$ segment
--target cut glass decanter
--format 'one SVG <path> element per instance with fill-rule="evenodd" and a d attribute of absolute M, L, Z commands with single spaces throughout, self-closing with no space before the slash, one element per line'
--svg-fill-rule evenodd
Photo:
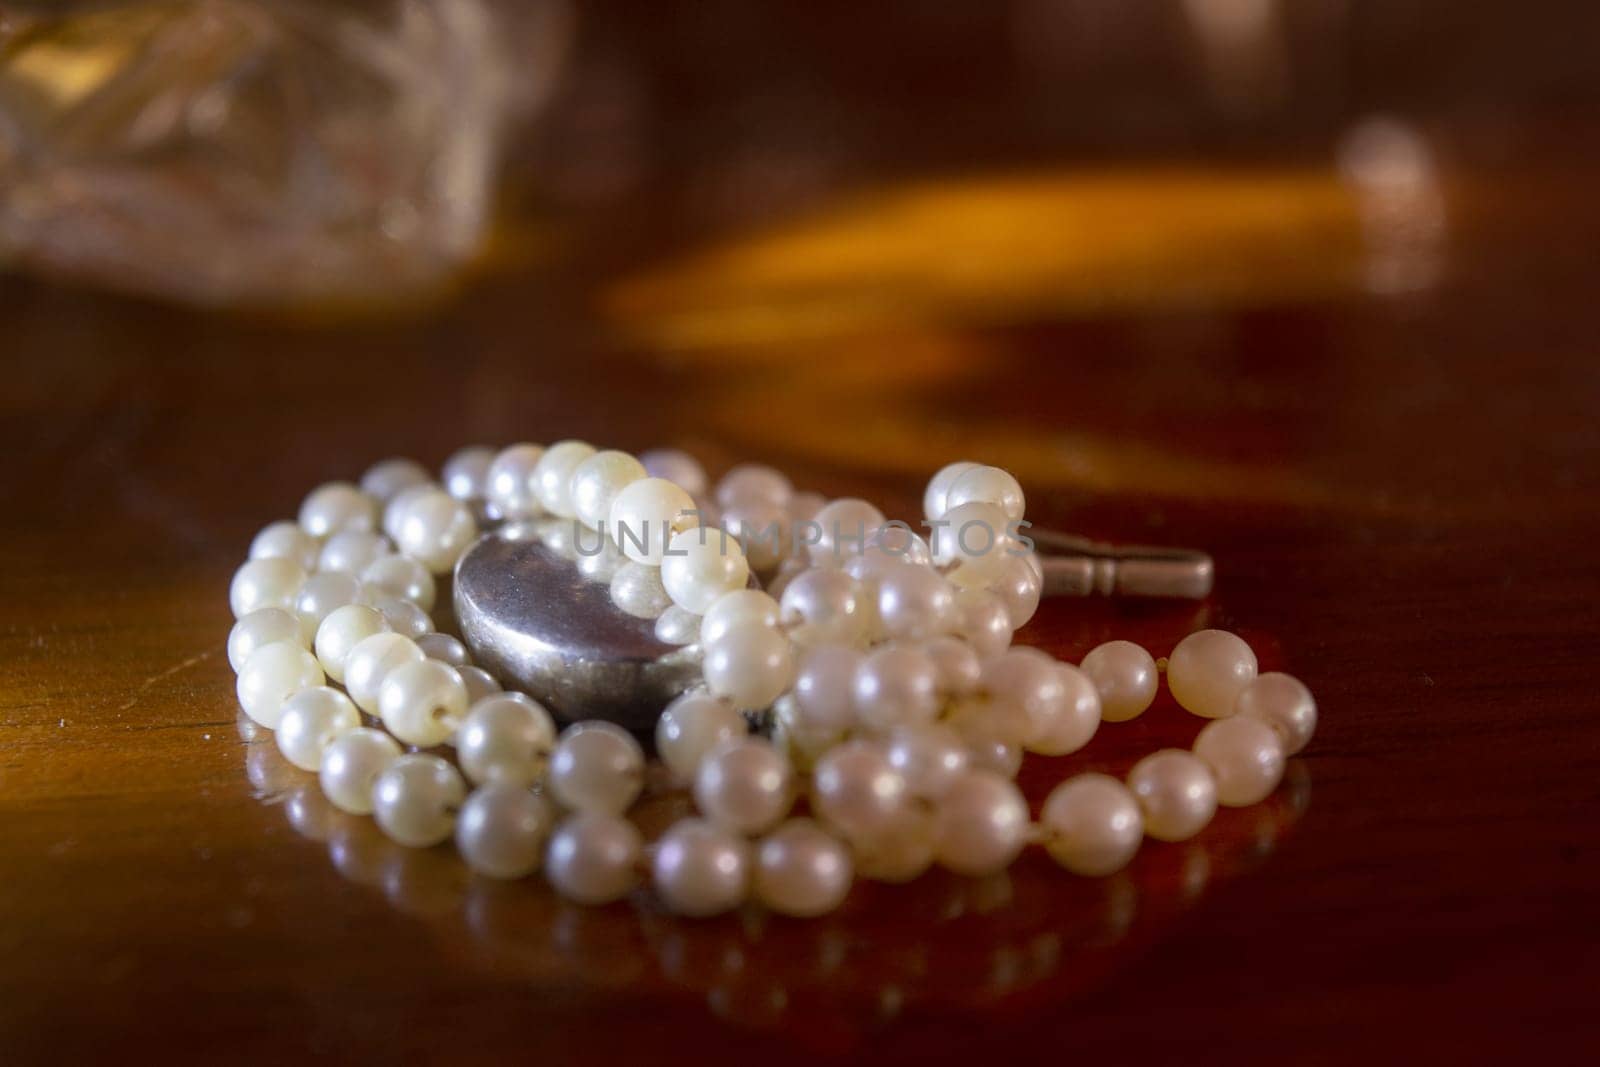
<path fill-rule="evenodd" d="M 395 299 L 438 285 L 479 247 L 488 214 L 495 158 L 508 112 L 516 102 L 508 46 L 495 9 L 480 0 L 146 0 L 142 2 L 35 5 L 0 14 L 0 257 L 25 267 L 203 303 L 322 303 Z"/>

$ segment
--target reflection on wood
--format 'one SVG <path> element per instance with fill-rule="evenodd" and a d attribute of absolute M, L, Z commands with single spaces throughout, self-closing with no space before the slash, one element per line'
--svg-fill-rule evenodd
<path fill-rule="evenodd" d="M 1356 201 L 1334 172 L 1274 169 L 1215 171 L 1174 168 L 1169 171 L 1092 172 L 1078 170 L 924 181 L 862 193 L 808 217 L 686 255 L 615 283 L 605 304 L 625 335 L 662 348 L 689 349 L 837 337 L 888 324 L 959 324 L 1107 310 L 1158 310 L 1164 307 L 1271 304 L 1293 298 L 1349 291 L 1359 279 L 1361 232 Z"/>

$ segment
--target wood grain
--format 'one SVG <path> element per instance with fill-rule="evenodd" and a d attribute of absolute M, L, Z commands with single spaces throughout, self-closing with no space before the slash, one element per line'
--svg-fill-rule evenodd
<path fill-rule="evenodd" d="M 1590 1003 L 1600 978 L 1600 728 L 1594 695 L 1600 521 L 1600 385 L 1594 84 L 1557 77 L 1517 52 L 1474 96 L 1446 58 L 1429 66 L 1448 100 L 1432 113 L 1451 218 L 1442 274 L 1419 292 L 1380 297 L 1363 286 L 1364 245 L 1323 156 L 1306 165 L 1289 120 L 1250 157 L 1162 163 L 1160 183 L 1126 187 L 1180 224 L 1132 259 L 1116 216 L 1037 276 L 1027 228 L 932 280 L 899 273 L 893 228 L 859 204 L 921 204 L 917 231 L 1002 233 L 1042 209 L 1068 220 L 1094 125 L 1051 126 L 993 56 L 943 84 L 939 42 L 907 41 L 905 86 L 865 76 L 894 19 L 813 25 L 776 68 L 809 71 L 826 88 L 787 99 L 798 160 L 844 144 L 800 185 L 762 185 L 764 143 L 718 104 L 727 84 L 750 85 L 751 25 L 683 31 L 697 74 L 624 8 L 592 23 L 655 100 L 647 164 L 598 202 L 535 141 L 513 160 L 506 220 L 490 263 L 457 293 L 404 313 L 351 319 L 195 311 L 11 276 L 0 280 L 6 375 L 0 418 L 0 1060 L 11 1064 L 113 1060 L 287 1062 L 304 1058 L 577 1062 L 1033 1059 L 1276 1062 L 1592 1060 L 1600 1043 Z M 256 528 L 294 511 L 305 489 L 395 453 L 437 464 L 457 444 L 573 436 L 628 448 L 686 445 L 716 468 L 746 457 L 779 463 L 808 488 L 881 498 L 909 517 L 929 471 L 956 457 L 990 458 L 1022 473 L 1033 521 L 1111 539 L 1202 544 L 1218 558 L 1219 591 L 1204 605 L 1050 602 L 1024 637 L 1070 659 L 1114 635 L 1163 651 L 1201 625 L 1232 627 L 1318 694 L 1324 725 L 1267 805 L 1224 815 L 1192 844 L 1147 847 L 1124 876 L 1077 881 L 1037 858 L 985 883 L 932 876 L 908 888 L 861 887 L 837 916 L 807 924 L 750 914 L 699 924 L 663 916 L 647 895 L 594 911 L 563 906 L 539 881 L 502 887 L 470 878 L 448 850 L 408 853 L 336 811 L 238 715 L 225 653 L 227 580 Z M 1085 753 L 1024 768 L 1031 800 L 1073 769 L 1121 770 L 1154 746 L 1189 743 L 1200 726 L 1164 698 L 1146 718 L 1104 731 Z M 1320 206 L 1260 223 L 1245 207 L 1272 177 L 1311 174 Z M 1351 75 L 1424 107 L 1429 98 L 1378 57 Z M 797 266 L 719 289 L 717 266 L 772 255 Z M 912 121 L 915 101 L 953 101 L 948 141 Z M 861 227 L 878 251 L 870 264 L 828 258 Z M 1381 17 L 1362 40 L 1410 40 Z M 570 108 L 598 75 L 579 63 Z M 662 820 L 684 802 L 666 796 L 642 816 Z M 987 20 L 944 31 L 989 40 Z"/>

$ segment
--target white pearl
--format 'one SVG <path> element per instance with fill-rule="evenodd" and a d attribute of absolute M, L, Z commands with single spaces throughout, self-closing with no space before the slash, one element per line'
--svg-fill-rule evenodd
<path fill-rule="evenodd" d="M 1075 874 L 1092 877 L 1107 876 L 1125 867 L 1137 851 L 1143 839 L 1143 818 L 1136 798 L 1121 782 L 1105 774 L 1090 773 L 1077 775 L 1061 783 L 1049 794 L 1041 813 L 1046 849 L 1061 866 Z"/>
<path fill-rule="evenodd" d="M 620 899 L 633 888 L 642 845 L 637 829 L 626 819 L 596 812 L 577 812 L 561 823 L 552 835 L 546 851 L 545 875 L 560 894 L 579 903 L 597 905 Z"/>
<path fill-rule="evenodd" d="M 999 654 L 1010 646 L 1013 630 L 1007 608 L 999 595 L 984 589 L 966 588 L 956 592 L 955 603 L 958 620 L 956 632 L 976 650 L 981 657 L 991 657 Z"/>
<path fill-rule="evenodd" d="M 871 550 L 847 559 L 840 570 L 856 581 L 856 595 L 868 644 L 888 637 L 888 633 L 883 632 L 883 618 L 878 616 L 878 581 L 886 573 L 902 566 L 917 566 Z M 788 560 L 778 570 L 778 576 L 782 576 L 799 561 Z M 795 569 L 793 577 L 811 567 L 810 557 L 802 567 Z"/>
<path fill-rule="evenodd" d="M 686 784 L 693 781 L 706 754 L 723 743 L 745 737 L 749 731 L 743 715 L 727 703 L 703 692 L 691 692 L 678 697 L 661 714 L 654 729 L 657 753 L 678 782 Z"/>
<path fill-rule="evenodd" d="M 469 505 L 438 489 L 411 500 L 399 522 L 395 537 L 400 551 L 414 558 L 435 575 L 449 573 L 477 536 L 478 528 Z"/>
<path fill-rule="evenodd" d="M 709 645 L 734 629 L 748 626 L 777 627 L 781 607 L 775 599 L 763 591 L 745 588 L 732 591 L 718 597 L 703 614 L 699 634 L 700 643 Z"/>
<path fill-rule="evenodd" d="M 948 695 L 959 696 L 968 694 L 977 688 L 981 674 L 981 662 L 977 651 L 963 639 L 952 636 L 943 635 L 921 644 L 921 649 L 936 664 L 940 693 Z"/>
<path fill-rule="evenodd" d="M 868 536 L 862 556 L 869 559 L 875 557 L 885 560 L 928 566 L 932 561 L 931 551 L 926 541 L 902 522 L 887 522 Z"/>
<path fill-rule="evenodd" d="M 772 710 L 770 737 L 774 745 L 787 756 L 792 766 L 809 774 L 819 758 L 843 739 L 843 733 L 812 727 L 798 711 L 792 693 L 781 696 L 774 704 Z"/>
<path fill-rule="evenodd" d="M 855 680 L 862 656 L 850 647 L 836 645 L 825 645 L 807 650 L 799 665 L 793 687 L 796 725 L 811 736 L 839 738 L 856 724 Z"/>
<path fill-rule="evenodd" d="M 398 742 L 380 730 L 362 727 L 340 734 L 325 747 L 321 761 L 319 779 L 324 793 L 332 804 L 341 810 L 354 815 L 367 815 L 373 811 L 373 787 L 379 775 L 402 754 Z"/>
<path fill-rule="evenodd" d="M 1022 746 L 1002 740 L 1001 738 L 977 738 L 969 742 L 970 766 L 976 769 L 988 770 L 1013 780 L 1018 776 L 1023 759 Z"/>
<path fill-rule="evenodd" d="M 425 748 L 441 744 L 451 737 L 467 712 L 468 698 L 466 688 L 455 669 L 443 663 L 425 659 L 400 665 L 386 674 L 380 688 L 378 706 L 383 723 L 395 737 L 404 743 Z"/>
<path fill-rule="evenodd" d="M 298 516 L 300 526 L 314 537 L 323 538 L 344 530 L 372 531 L 378 529 L 379 511 L 378 501 L 348 483 L 332 482 L 316 488 L 305 498 Z"/>
<path fill-rule="evenodd" d="M 731 508 L 741 503 L 757 501 L 785 508 L 793 493 L 793 487 L 788 478 L 773 467 L 749 463 L 736 466 L 727 472 L 719 482 L 716 491 L 716 501 L 722 508 Z"/>
<path fill-rule="evenodd" d="M 236 690 L 239 702 L 250 718 L 267 729 L 275 729 L 279 722 L 283 702 L 289 695 L 301 689 L 322 685 L 325 679 L 316 658 L 297 641 L 283 640 L 262 645 L 252 651 L 237 679 Z"/>
<path fill-rule="evenodd" d="M 722 509 L 718 523 L 729 535 L 737 540 L 754 570 L 761 572 L 770 571 L 790 555 L 793 547 L 793 525 L 788 511 L 781 505 L 764 500 L 752 499 L 738 501 Z"/>
<path fill-rule="evenodd" d="M 514 879 L 524 877 L 537 869 L 555 816 L 547 802 L 522 786 L 505 783 L 493 783 L 474 790 L 463 805 L 456 821 L 455 838 L 458 850 L 469 867 L 476 872 L 498 879 Z"/>
<path fill-rule="evenodd" d="M 940 520 L 948 509 L 947 499 L 949 491 L 955 480 L 968 471 L 982 466 L 970 461 L 959 461 L 942 467 L 930 480 L 924 494 L 923 501 L 924 517 L 930 521 Z"/>
<path fill-rule="evenodd" d="M 780 597 L 791 580 L 812 568 L 812 564 L 808 556 L 795 556 L 783 561 L 778 567 L 775 573 L 771 574 L 764 583 L 766 591 L 775 598 Z"/>
<path fill-rule="evenodd" d="M 404 664 L 425 660 L 424 655 L 411 638 L 396 633 L 384 632 L 371 635 L 360 640 L 350 649 L 344 660 L 344 682 L 347 692 L 358 707 L 369 714 L 377 715 L 379 710 L 379 692 L 386 675 L 392 670 Z"/>
<path fill-rule="evenodd" d="M 315 569 L 320 552 L 320 542 L 295 522 L 285 520 L 272 523 L 260 531 L 252 541 L 248 554 L 249 559 L 282 558 L 292 560 L 308 572 Z"/>
<path fill-rule="evenodd" d="M 413 503 L 440 490 L 438 486 L 431 484 L 419 484 L 403 489 L 387 500 L 382 506 L 380 528 L 384 535 L 390 539 L 391 543 L 396 539 L 401 526 Z"/>
<path fill-rule="evenodd" d="M 362 726 L 361 717 L 354 705 L 343 692 L 327 685 L 298 690 L 283 701 L 279 723 L 275 732 L 275 739 L 282 754 L 297 767 L 310 771 L 319 771 L 324 750 L 337 736 Z"/>
<path fill-rule="evenodd" d="M 969 768 L 971 761 L 965 742 L 954 730 L 939 723 L 897 728 L 886 741 L 888 762 L 904 777 L 912 794 L 923 799 L 937 799 L 945 793 L 956 778 Z"/>
<path fill-rule="evenodd" d="M 593 446 L 581 441 L 567 440 L 550 445 L 541 457 L 533 474 L 533 489 L 543 508 L 551 514 L 564 518 L 574 518 L 577 514 L 571 492 L 573 477 L 579 466 L 596 454 Z"/>
<path fill-rule="evenodd" d="M 539 515 L 541 508 L 533 481 L 534 473 L 544 452 L 543 448 L 533 444 L 521 443 L 509 447 L 496 454 L 487 471 L 487 498 L 496 513 L 509 521 Z"/>
<path fill-rule="evenodd" d="M 965 564 L 950 575 L 951 581 L 958 585 L 974 585 L 988 589 L 998 594 L 1005 604 L 1014 629 L 1019 629 L 1032 619 L 1038 608 L 1043 591 L 1042 570 L 1033 551 L 1020 554 L 1005 553 L 997 574 L 982 575 L 965 573 Z"/>
<path fill-rule="evenodd" d="M 850 840 L 858 876 L 876 881 L 898 884 L 908 882 L 922 875 L 933 864 L 937 827 L 932 809 L 906 805 L 882 831 L 872 838 Z"/>
<path fill-rule="evenodd" d="M 414 640 L 434 630 L 433 623 L 428 614 L 410 600 L 368 590 L 363 594 L 368 603 L 382 614 L 392 630 Z"/>
<path fill-rule="evenodd" d="M 1089 677 L 1076 667 L 1066 664 L 1058 664 L 1055 669 L 1062 682 L 1062 698 L 1050 706 L 1048 717 L 1034 717 L 1034 731 L 1024 745 L 1028 750 L 1047 756 L 1062 756 L 1078 751 L 1088 744 L 1101 724 L 1102 711 L 1098 692 Z"/>
<path fill-rule="evenodd" d="M 900 560 L 873 549 L 868 549 L 860 554 L 847 559 L 841 570 L 855 579 L 863 601 L 868 601 L 872 612 L 872 620 L 877 626 L 878 580 L 895 569 L 911 566 L 920 569 L 931 569 L 926 563 L 910 563 L 906 560 Z M 880 630 L 875 630 L 874 637 L 885 637 Z"/>
<path fill-rule="evenodd" d="M 989 875 L 1002 870 L 1014 860 L 1026 843 L 1029 830 L 1029 815 L 1026 802 L 1014 783 L 999 774 L 982 770 L 969 770 L 950 783 L 937 808 L 936 858 L 941 865 L 956 873 L 971 876 Z"/>
<path fill-rule="evenodd" d="M 678 449 L 654 449 L 641 454 L 639 458 L 649 476 L 668 480 L 678 485 L 693 496 L 698 497 L 705 493 L 708 483 L 706 472 L 700 463 L 688 453 Z"/>
<path fill-rule="evenodd" d="M 380 828 L 393 840 L 406 847 L 423 848 L 440 843 L 452 835 L 456 815 L 465 800 L 465 785 L 455 768 L 439 757 L 425 754 L 409 754 L 394 760 L 377 778 L 373 786 L 373 815 Z"/>
<path fill-rule="evenodd" d="M 310 576 L 297 591 L 294 603 L 294 609 L 300 625 L 303 642 L 308 645 L 312 643 L 322 621 L 336 609 L 359 602 L 363 592 L 358 580 L 349 574 L 339 573 L 321 573 Z"/>
<path fill-rule="evenodd" d="M 990 582 L 1000 578 L 1006 573 L 1007 559 L 1017 559 L 1015 542 L 1009 538 L 1009 518 L 999 506 L 981 501 L 973 501 L 952 508 L 935 524 L 930 535 L 930 547 L 935 563 L 941 566 L 959 565 L 968 577 Z"/>
<path fill-rule="evenodd" d="M 627 486 L 649 476 L 643 464 L 632 455 L 622 451 L 608 450 L 594 453 L 577 465 L 570 479 L 570 503 L 576 517 L 592 528 L 602 528 L 609 518 L 611 506 L 617 493 Z"/>
<path fill-rule="evenodd" d="M 414 460 L 400 457 L 394 457 L 374 463 L 363 475 L 360 481 L 360 489 L 380 502 L 386 501 L 405 489 L 420 485 L 431 484 L 432 480 L 428 470 Z"/>
<path fill-rule="evenodd" d="M 857 586 L 853 579 L 840 570 L 814 567 L 799 574 L 784 587 L 780 603 L 780 622 L 790 630 L 791 639 L 804 646 L 831 644 L 858 644 L 867 637 L 866 620 L 859 603 Z"/>
<path fill-rule="evenodd" d="M 771 829 L 786 816 L 793 802 L 793 776 L 788 761 L 771 743 L 760 737 L 745 737 L 726 742 L 710 751 L 701 761 L 694 779 L 693 795 L 700 812 L 711 821 L 745 835 L 757 835 Z"/>
<path fill-rule="evenodd" d="M 1261 717 L 1278 732 L 1284 741 L 1286 753 L 1292 755 L 1304 749 L 1314 733 L 1317 722 L 1317 710 L 1313 696 L 1305 685 L 1288 674 L 1276 671 L 1260 675 L 1244 687 L 1235 702 L 1235 715 Z"/>
<path fill-rule="evenodd" d="M 552 755 L 547 776 L 547 785 L 555 799 L 567 809 L 616 814 L 624 813 L 637 798 L 643 786 L 644 754 L 637 741 L 620 727 L 606 721 L 585 721 L 570 726 L 561 734 Z"/>
<path fill-rule="evenodd" d="M 885 518 L 880 510 L 868 502 L 857 498 L 841 498 L 829 502 L 811 519 L 809 553 L 814 563 L 828 567 L 840 567 L 848 556 L 862 554 L 868 536 L 884 524 Z"/>
<path fill-rule="evenodd" d="M 466 688 L 468 696 L 469 708 L 485 698 L 500 693 L 502 688 L 497 680 L 484 669 L 471 665 L 456 667 L 457 672 Z"/>
<path fill-rule="evenodd" d="M 292 608 L 296 593 L 307 578 L 307 572 L 295 560 L 279 557 L 268 557 L 248 561 L 238 568 L 230 582 L 229 599 L 234 618 L 239 618 L 265 607 Z"/>
<path fill-rule="evenodd" d="M 985 662 L 980 688 L 990 696 L 983 733 L 1033 750 L 1036 743 L 1050 745 L 1065 719 L 1068 725 L 1075 722 L 1081 710 L 1077 705 L 1081 693 L 1068 693 L 1068 679 L 1060 669 L 1062 665 L 1036 648 L 1017 647 Z M 1099 715 L 1097 696 L 1094 709 L 1096 725 Z M 968 715 L 957 715 L 964 725 Z"/>
<path fill-rule="evenodd" d="M 853 740 L 833 748 L 818 761 L 813 777 L 811 803 L 818 816 L 848 839 L 870 841 L 878 838 L 893 826 L 908 804 L 910 792 L 906 779 L 890 762 L 883 745 L 863 740 Z"/>
<path fill-rule="evenodd" d="M 888 639 L 879 608 L 880 582 L 885 573 L 909 567 L 927 570 L 926 566 L 908 563 L 869 548 L 867 552 L 845 560 L 841 571 L 856 581 L 858 609 L 862 618 L 865 645 Z"/>
<path fill-rule="evenodd" d="M 1042 583 L 1044 574 L 1043 565 L 1036 551 L 1030 548 L 1022 551 L 1008 554 L 1008 558 L 1019 560 L 1032 571 L 1036 580 Z M 1018 545 L 1013 547 L 1021 547 L 1021 540 L 1019 537 Z"/>
<path fill-rule="evenodd" d="M 652 862 L 653 881 L 657 891 L 670 911 L 683 916 L 706 917 L 728 911 L 743 901 L 749 885 L 751 864 L 749 846 L 742 838 L 705 820 L 689 818 L 674 824 L 656 844 Z"/>
<path fill-rule="evenodd" d="M 389 631 L 389 623 L 378 610 L 366 604 L 347 604 L 334 610 L 326 616 L 318 627 L 314 646 L 317 657 L 327 676 L 337 682 L 345 683 L 345 662 L 355 645 L 369 636 Z"/>
<path fill-rule="evenodd" d="M 491 696 L 517 701 L 531 707 L 543 707 L 534 698 L 525 693 L 518 691 L 503 691 L 497 686 L 495 690 L 479 698 L 479 702 L 486 700 Z"/>
<path fill-rule="evenodd" d="M 785 823 L 761 841 L 757 849 L 754 879 L 755 897 L 773 912 L 794 917 L 813 917 L 836 909 L 848 895 L 854 875 L 849 849 L 810 819 L 796 819 Z"/>
<path fill-rule="evenodd" d="M 1162 841 L 1182 841 L 1194 836 L 1211 821 L 1217 806 L 1217 787 L 1211 772 L 1200 759 L 1188 752 L 1176 749 L 1164 749 L 1142 759 L 1130 771 L 1127 780 L 1129 787 L 1139 802 L 1147 835 Z"/>
<path fill-rule="evenodd" d="M 236 673 L 241 672 L 251 653 L 258 648 L 277 641 L 299 642 L 302 636 L 298 617 L 281 607 L 264 607 L 251 612 L 238 619 L 230 631 L 227 643 L 227 653 L 230 665 Z"/>
<path fill-rule="evenodd" d="M 678 533 L 671 539 L 668 551 L 661 564 L 661 579 L 663 585 L 676 604 L 691 612 L 702 615 L 719 598 L 725 594 L 745 587 L 749 579 L 749 567 L 737 540 L 713 527 L 699 527 Z"/>
<path fill-rule="evenodd" d="M 477 784 L 500 783 L 524 787 L 533 785 L 543 777 L 556 741 L 556 729 L 553 719 L 544 707 L 520 694 L 496 694 L 473 703 L 457 731 L 456 751 L 461 768 L 467 778 Z"/>
<path fill-rule="evenodd" d="M 427 658 L 455 668 L 470 666 L 470 656 L 464 644 L 454 636 L 438 632 L 428 632 L 414 639 Z"/>
<path fill-rule="evenodd" d="M 419 560 L 404 554 L 389 554 L 370 563 L 360 574 L 360 579 L 365 588 L 412 601 L 425 611 L 432 612 L 436 598 L 436 583 L 429 571 Z"/>
<path fill-rule="evenodd" d="M 387 538 L 382 534 L 370 531 L 346 530 L 332 534 L 324 543 L 318 558 L 317 569 L 324 573 L 334 573 L 358 576 L 374 561 L 390 554 L 392 550 Z"/>
<path fill-rule="evenodd" d="M 1167 674 L 1168 686 L 1180 706 L 1199 716 L 1216 719 L 1232 715 L 1240 692 L 1257 674 L 1257 658 L 1246 642 L 1231 633 L 1219 630 L 1203 630 L 1186 636 L 1168 657 Z"/>
<path fill-rule="evenodd" d="M 618 569 L 610 581 L 609 590 L 613 603 L 622 611 L 637 618 L 656 619 L 673 604 L 663 582 L 660 567 L 630 560 Z"/>
<path fill-rule="evenodd" d="M 1114 640 L 1100 645 L 1090 651 L 1081 662 L 1081 669 L 1092 681 L 1100 697 L 1102 718 L 1108 722 L 1122 722 L 1131 720 L 1142 714 L 1153 702 L 1158 687 L 1159 675 L 1153 657 L 1142 647 L 1130 641 Z"/>
<path fill-rule="evenodd" d="M 1235 717 L 1211 722 L 1201 730 L 1193 746 L 1193 752 L 1210 770 L 1216 782 L 1216 796 L 1219 804 L 1230 807 L 1243 807 L 1258 803 L 1271 793 L 1282 780 L 1286 758 L 1284 741 L 1269 723 L 1255 716 Z"/>
<path fill-rule="evenodd" d="M 682 647 L 693 644 L 697 641 L 702 621 L 701 616 L 675 604 L 670 606 L 655 620 L 654 631 L 656 638 L 664 644 Z"/>
<path fill-rule="evenodd" d="M 948 704 L 943 721 L 958 732 L 971 746 L 997 741 L 1020 749 L 1033 730 L 1033 721 L 1026 706 L 1008 693 L 992 694 L 987 689 L 987 682 L 981 682 L 978 691 L 969 697 L 957 698 Z M 984 666 L 984 678 L 989 679 L 998 669 L 992 666 L 998 660 L 992 660 Z M 1014 683 L 1017 691 L 1024 691 L 1027 687 L 1022 683 L 1034 684 L 1035 679 L 1023 678 Z M 1019 650 L 1011 649 L 1007 655 Z"/>
<path fill-rule="evenodd" d="M 473 502 L 486 500 L 489 495 L 489 471 L 497 452 L 488 446 L 467 446 L 453 453 L 446 461 L 441 469 L 441 482 L 446 491 L 458 500 Z"/>
<path fill-rule="evenodd" d="M 712 693 L 726 699 L 740 710 L 758 710 L 766 708 L 789 688 L 794 675 L 794 662 L 789 641 L 784 635 L 771 629 L 747 627 L 729 632 L 704 649 L 703 671 L 706 682 Z"/>
<path fill-rule="evenodd" d="M 950 631 L 958 619 L 954 589 L 946 579 L 931 568 L 910 563 L 887 566 L 879 574 L 877 585 L 878 621 L 884 633 L 892 639 L 916 641 L 925 640 Z"/>
<path fill-rule="evenodd" d="M 645 478 L 630 484 L 617 493 L 612 505 L 608 531 L 630 560 L 653 566 L 660 566 L 673 535 L 700 525 L 695 502 L 684 490 L 670 482 L 657 478 Z"/>
<path fill-rule="evenodd" d="M 922 725 L 932 721 L 939 711 L 937 665 L 918 648 L 911 646 L 888 646 L 872 651 L 859 664 L 853 683 L 854 702 L 857 720 L 870 729 L 884 733 L 896 727 Z"/>
<path fill-rule="evenodd" d="M 1025 508 L 1025 500 L 1021 486 L 1009 472 L 994 466 L 979 466 L 964 471 L 951 481 L 945 502 L 946 512 L 971 502 L 981 502 L 998 506 L 1011 521 L 1022 520 Z"/>

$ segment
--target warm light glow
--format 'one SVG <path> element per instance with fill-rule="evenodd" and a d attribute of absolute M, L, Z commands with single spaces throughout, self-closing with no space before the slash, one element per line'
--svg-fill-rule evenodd
<path fill-rule="evenodd" d="M 98 89 L 113 75 L 123 68 L 128 58 L 143 42 L 135 35 L 116 37 L 106 34 L 64 35 L 53 38 L 30 39 L 22 46 L 14 48 L 5 60 L 8 80 L 50 102 L 50 107 L 68 108 Z"/>
<path fill-rule="evenodd" d="M 1282 465 L 1275 457 L 1212 456 L 1192 447 L 1164 448 L 1101 432 L 1095 395 L 1074 396 L 1057 405 L 1053 424 L 990 406 L 973 406 L 956 422 L 929 421 L 930 412 L 950 410 L 945 398 L 981 392 L 1019 351 L 984 329 L 1107 315 L 1158 316 L 1173 309 L 1234 310 L 1367 292 L 1371 250 L 1362 188 L 1331 164 L 1327 169 L 1141 170 L 954 178 L 865 192 L 795 221 L 728 240 L 627 277 L 602 293 L 603 307 L 626 341 L 684 366 L 696 366 L 697 423 L 707 436 L 759 454 L 777 446 L 813 465 L 864 468 L 896 481 L 925 476 L 929 462 L 971 452 L 1012 471 L 1030 486 L 1175 499 L 1261 501 L 1386 513 L 1405 505 Z"/>
<path fill-rule="evenodd" d="M 740 237 L 622 280 L 605 295 L 605 308 L 630 337 L 653 346 L 682 349 L 836 337 L 876 327 L 994 321 L 1124 309 L 1264 303 L 1352 288 L 1360 272 L 1361 226 L 1352 194 L 1332 169 L 1296 170 L 1073 172 L 942 180 L 864 193 L 794 222 Z"/>

